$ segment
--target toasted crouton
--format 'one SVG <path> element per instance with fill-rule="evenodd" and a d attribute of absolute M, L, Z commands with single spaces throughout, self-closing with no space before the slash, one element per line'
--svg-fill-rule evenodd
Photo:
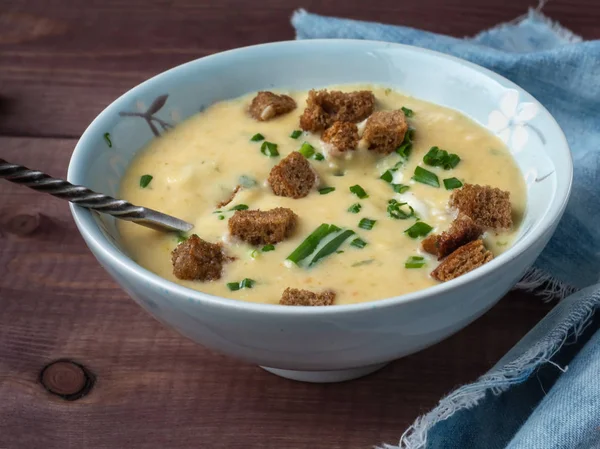
<path fill-rule="evenodd" d="M 336 121 L 331 127 L 324 131 L 321 138 L 325 142 L 331 144 L 335 152 L 338 153 L 355 150 L 359 140 L 358 129 L 355 123 Z"/>
<path fill-rule="evenodd" d="M 445 258 L 431 274 L 432 277 L 440 281 L 448 281 L 473 270 L 492 260 L 494 255 L 484 247 L 483 240 L 479 239 L 460 247 Z"/>
<path fill-rule="evenodd" d="M 510 201 L 510 193 L 499 189 L 488 186 L 483 186 L 470 184 L 466 184 L 462 187 L 454 191 L 450 198 L 449 205 L 454 208 L 473 219 L 477 224 L 485 228 L 500 229 L 509 229 L 512 225 L 512 209 Z"/>
<path fill-rule="evenodd" d="M 292 288 L 286 288 L 278 304 L 284 305 L 299 306 L 328 306 L 333 304 L 336 296 L 335 292 L 331 291 L 324 291 L 320 293 L 315 293 L 307 290 Z"/>
<path fill-rule="evenodd" d="M 369 150 L 382 154 L 389 154 L 402 144 L 408 127 L 404 112 L 400 110 L 382 111 L 374 112 L 368 119 L 366 123 L 364 132 L 362 137 L 366 142 Z"/>
<path fill-rule="evenodd" d="M 271 170 L 268 181 L 275 195 L 279 196 L 295 198 L 302 198 L 308 195 L 310 191 L 316 183 L 316 175 L 309 163 L 303 155 L 298 152 L 292 152 Z"/>
<path fill-rule="evenodd" d="M 173 272 L 176 277 L 183 280 L 191 280 L 210 281 L 220 279 L 224 262 L 227 260 L 222 251 L 221 245 L 207 242 L 203 240 L 194 234 L 185 241 L 177 246 L 172 252 L 172 256 Z"/>
<path fill-rule="evenodd" d="M 480 237 L 484 230 L 465 214 L 460 214 L 451 224 L 448 230 L 438 235 L 430 235 L 422 241 L 422 249 L 429 253 L 438 256 L 438 259 L 441 259 L 454 251 L 458 248 Z"/>
<path fill-rule="evenodd" d="M 255 245 L 275 244 L 290 236 L 296 226 L 297 216 L 291 209 L 279 207 L 268 211 L 252 210 L 240 210 L 235 212 L 228 222 L 229 232 L 234 236 L 250 244 Z"/>
<path fill-rule="evenodd" d="M 266 91 L 260 91 L 252 101 L 249 107 L 249 114 L 255 119 L 259 121 L 267 121 L 275 117 L 288 113 L 296 108 L 296 101 L 287 95 L 279 95 Z"/>
<path fill-rule="evenodd" d="M 329 128 L 335 121 L 352 122 L 357 123 L 367 118 L 373 112 L 375 104 L 375 97 L 371 91 L 359 91 L 347 93 L 339 91 L 328 91 L 325 89 L 320 91 L 310 90 L 307 100 L 307 106 L 304 112 L 300 118 L 300 125 L 303 130 L 316 132 Z"/>

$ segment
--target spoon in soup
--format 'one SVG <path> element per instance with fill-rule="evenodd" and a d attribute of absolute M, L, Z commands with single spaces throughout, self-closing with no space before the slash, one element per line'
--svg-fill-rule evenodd
<path fill-rule="evenodd" d="M 175 231 L 186 232 L 192 229 L 193 225 L 180 219 L 149 208 L 134 205 L 126 201 L 95 192 L 85 187 L 74 185 L 64 180 L 52 177 L 42 172 L 19 165 L 10 163 L 0 158 L 0 179 L 5 179 L 16 184 L 20 184 L 40 192 L 44 192 L 82 207 L 110 215 L 116 218 L 133 222 L 160 231 Z"/>

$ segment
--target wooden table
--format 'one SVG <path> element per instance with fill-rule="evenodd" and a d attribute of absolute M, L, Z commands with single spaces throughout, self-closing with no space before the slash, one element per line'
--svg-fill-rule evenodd
<path fill-rule="evenodd" d="M 366 448 L 383 441 L 394 442 L 416 417 L 431 408 L 442 395 L 485 372 L 552 307 L 527 294 L 511 293 L 480 320 L 441 344 L 392 364 L 374 375 L 347 384 L 311 385 L 280 379 L 253 366 L 210 352 L 157 323 L 123 293 L 90 255 L 76 229 L 64 203 L 0 182 L 0 449 L 49 448 L 280 448 Z M 99 112 L 123 92 L 156 73 L 189 60 L 233 47 L 294 38 L 288 17 L 298 7 L 325 14 L 392 22 L 460 36 L 471 34 L 524 13 L 522 0 L 483 2 L 479 0 L 391 0 L 364 2 L 297 0 L 252 2 L 243 0 L 0 0 L 0 156 L 63 177 L 76 139 Z M 600 3 L 590 0 L 554 0 L 544 11 L 584 37 L 599 38 Z M 60 358 L 76 362 L 53 365 L 41 374 L 45 367 Z M 42 382 L 68 399 L 45 390 Z"/>

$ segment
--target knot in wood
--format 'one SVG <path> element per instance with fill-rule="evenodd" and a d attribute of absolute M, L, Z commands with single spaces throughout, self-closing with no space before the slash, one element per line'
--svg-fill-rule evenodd
<path fill-rule="evenodd" d="M 19 236 L 26 236 L 31 234 L 39 228 L 41 223 L 41 215 L 37 212 L 32 212 L 30 213 L 20 213 L 8 218 L 5 223 L 5 229 L 8 233 Z"/>
<path fill-rule="evenodd" d="M 43 386 L 51 393 L 59 396 L 66 400 L 74 401 L 88 394 L 94 383 L 94 378 L 88 370 L 80 364 L 67 360 L 58 360 L 46 366 L 42 371 L 40 376 L 40 380 Z"/>

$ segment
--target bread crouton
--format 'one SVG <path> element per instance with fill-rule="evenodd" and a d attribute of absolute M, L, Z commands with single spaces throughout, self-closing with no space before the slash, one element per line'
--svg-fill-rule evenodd
<path fill-rule="evenodd" d="M 252 101 L 249 107 L 249 114 L 255 119 L 259 121 L 267 121 L 278 116 L 288 113 L 296 108 L 296 103 L 294 99 L 286 95 L 279 95 L 266 91 L 259 91 Z"/>
<path fill-rule="evenodd" d="M 321 137 L 323 141 L 332 145 L 335 153 L 342 153 L 347 151 L 351 151 L 356 149 L 359 140 L 358 129 L 355 123 L 336 121 L 331 127 L 324 131 Z"/>
<path fill-rule="evenodd" d="M 291 209 L 278 207 L 267 211 L 253 210 L 237 210 L 228 222 L 230 234 L 252 245 L 258 245 L 275 244 L 282 241 L 291 235 L 297 223 L 297 216 Z"/>
<path fill-rule="evenodd" d="M 493 259 L 493 254 L 485 248 L 482 240 L 478 239 L 460 247 L 445 258 L 431 274 L 432 277 L 440 281 L 448 281 L 473 270 L 485 264 Z"/>
<path fill-rule="evenodd" d="M 470 217 L 479 225 L 485 228 L 500 229 L 509 229 L 512 225 L 512 209 L 510 201 L 510 193 L 494 187 L 466 184 L 462 187 L 454 191 L 451 196 L 449 203 L 450 207 L 455 208 L 460 212 Z"/>
<path fill-rule="evenodd" d="M 297 151 L 291 153 L 278 164 L 272 168 L 268 178 L 268 181 L 275 195 L 279 196 L 295 198 L 301 198 L 306 197 L 317 181 L 316 174 L 305 157 Z"/>
<path fill-rule="evenodd" d="M 380 154 L 390 154 L 401 145 L 408 129 L 408 126 L 404 112 L 400 110 L 392 111 L 378 111 L 373 113 L 368 119 L 365 126 L 364 132 L 362 137 L 366 141 L 368 150 L 374 151 Z"/>
<path fill-rule="evenodd" d="M 458 248 L 470 242 L 479 238 L 484 230 L 465 214 L 460 214 L 451 224 L 448 230 L 438 235 L 430 235 L 422 241 L 422 247 L 424 251 L 437 256 L 441 259 L 454 251 Z"/>
<path fill-rule="evenodd" d="M 278 304 L 284 305 L 297 306 L 328 306 L 333 304 L 336 296 L 335 292 L 331 291 L 324 291 L 320 293 L 315 293 L 304 289 L 286 288 Z"/>
<path fill-rule="evenodd" d="M 195 234 L 190 236 L 187 240 L 178 245 L 172 252 L 172 256 L 173 272 L 176 277 L 183 280 L 189 280 L 210 281 L 220 279 L 223 266 L 227 259 L 224 255 L 220 244 L 214 244 L 204 241 Z"/>
<path fill-rule="evenodd" d="M 356 123 L 365 119 L 372 114 L 375 104 L 375 97 L 371 91 L 358 91 L 346 93 L 339 91 L 329 91 L 325 89 L 320 91 L 310 90 L 307 100 L 307 105 L 300 119 L 300 126 L 303 130 L 315 132 L 329 128 L 335 121 L 352 122 Z"/>

